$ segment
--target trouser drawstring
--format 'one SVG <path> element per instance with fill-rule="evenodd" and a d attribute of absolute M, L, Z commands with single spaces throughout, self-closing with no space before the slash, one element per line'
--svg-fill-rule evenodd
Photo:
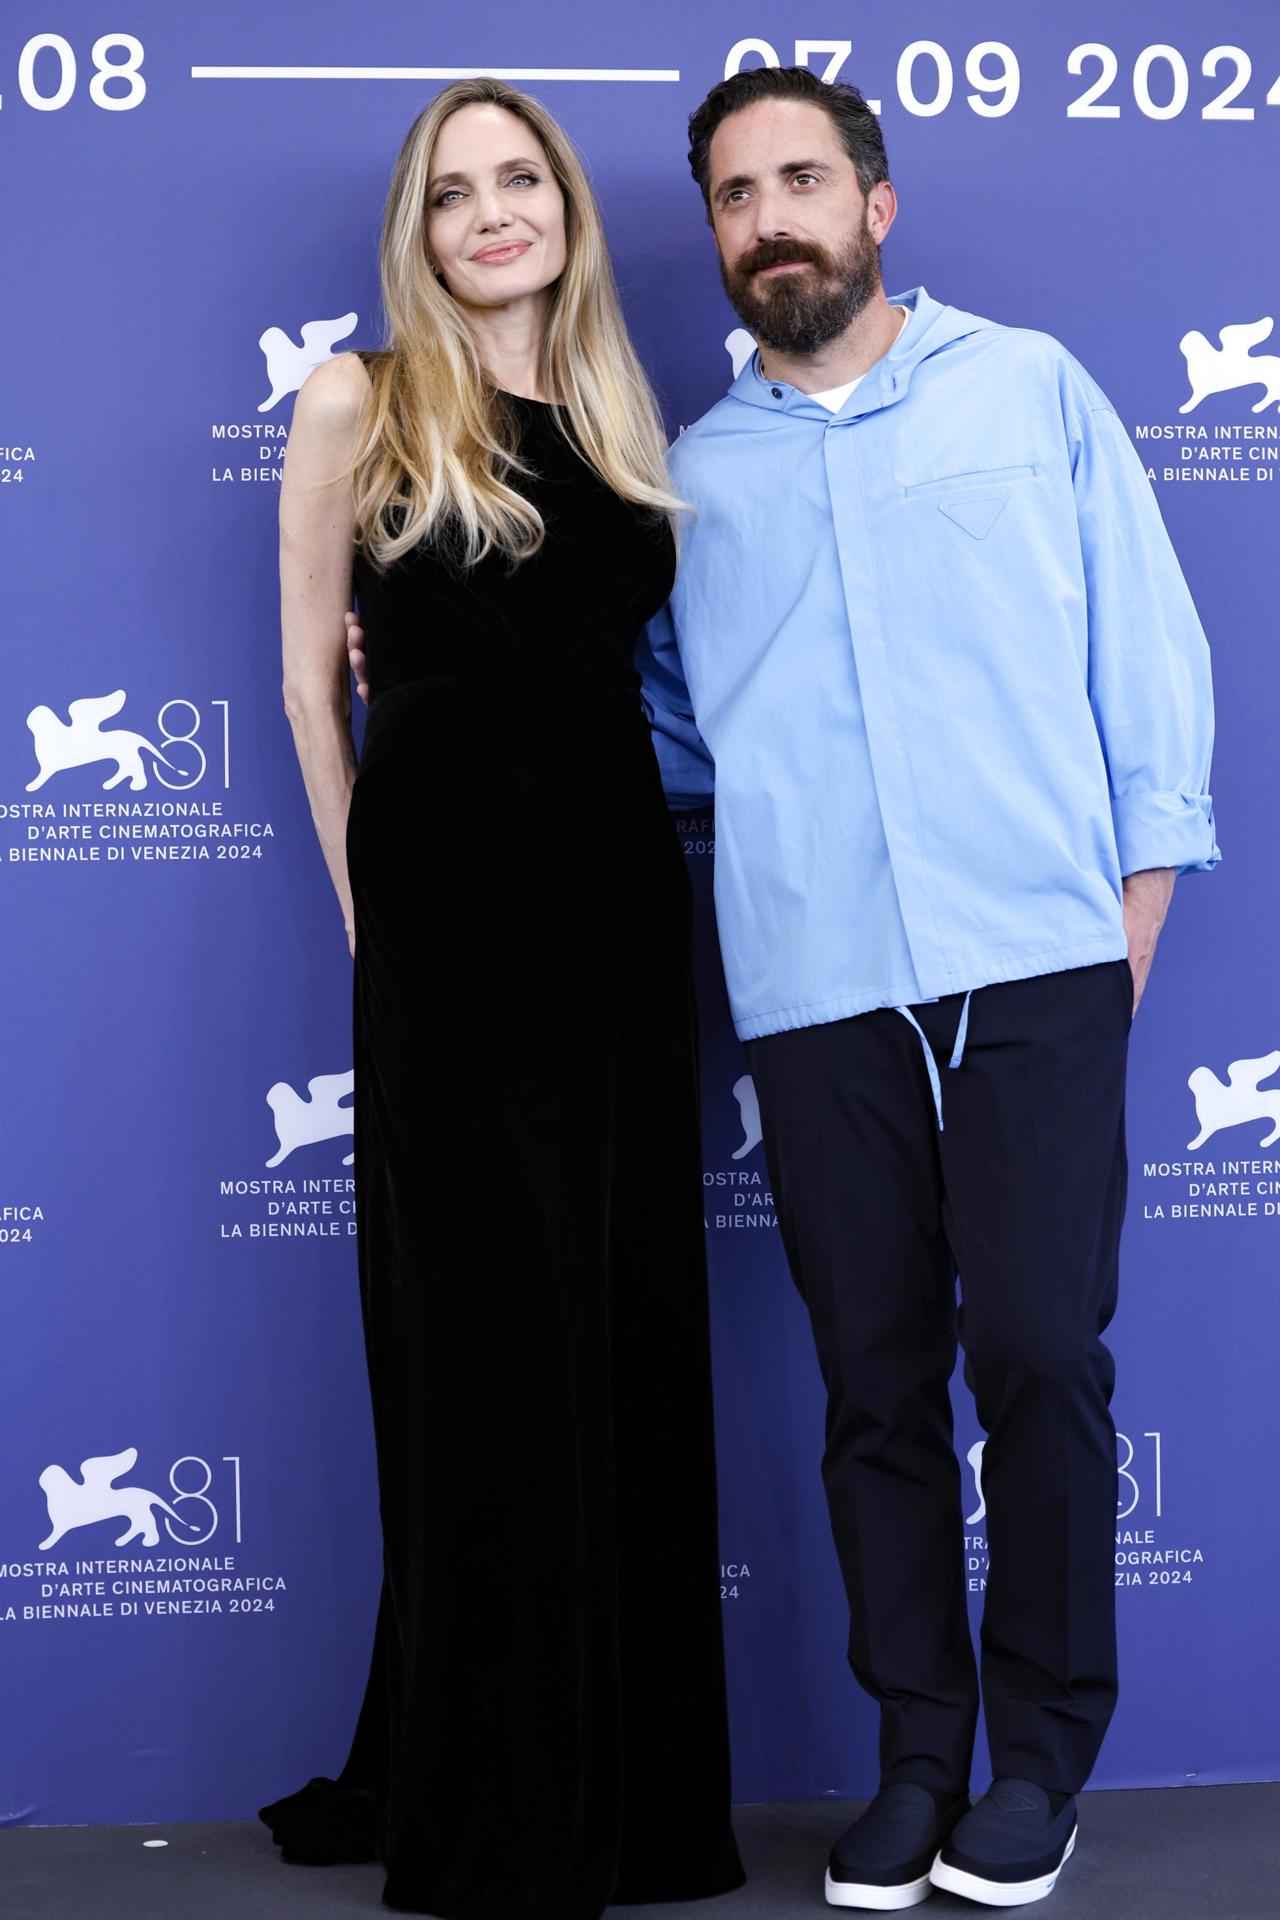
<path fill-rule="evenodd" d="M 934 1102 L 939 1132 L 944 1131 L 942 1087 L 935 1057 L 922 1028 L 907 1006 L 899 1006 L 893 1009 L 904 1017 L 915 1030 L 920 1039 Z M 955 1041 L 949 1063 L 949 1070 L 957 1069 L 962 1065 L 967 1038 L 972 990 L 965 994 Z"/>
<path fill-rule="evenodd" d="M 971 989 L 965 996 L 963 1003 L 954 1046 L 949 1065 L 951 1069 L 957 1069 L 962 1065 L 967 1037 L 972 991 Z"/>

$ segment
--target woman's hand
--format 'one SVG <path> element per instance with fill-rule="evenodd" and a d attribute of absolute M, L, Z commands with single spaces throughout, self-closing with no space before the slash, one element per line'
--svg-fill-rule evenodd
<path fill-rule="evenodd" d="M 344 616 L 346 627 L 346 639 L 350 668 L 356 679 L 357 694 L 367 706 L 368 698 L 367 662 L 363 651 L 364 635 L 359 623 L 359 616 L 349 609 Z"/>

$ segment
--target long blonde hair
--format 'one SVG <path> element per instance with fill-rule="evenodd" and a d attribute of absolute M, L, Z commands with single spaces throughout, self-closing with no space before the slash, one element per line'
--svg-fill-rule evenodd
<path fill-rule="evenodd" d="M 373 386 L 362 444 L 351 466 L 358 541 L 376 565 L 386 566 L 431 534 L 442 540 L 456 560 L 469 566 L 496 549 L 516 563 L 538 550 L 545 532 L 538 510 L 509 482 L 512 472 L 527 472 L 516 451 L 517 424 L 512 407 L 487 379 L 467 321 L 429 262 L 426 240 L 427 189 L 437 136 L 448 116 L 471 103 L 495 104 L 525 121 L 540 141 L 565 199 L 566 267 L 553 288 L 540 368 L 542 387 L 558 404 L 553 416 L 603 482 L 624 500 L 671 516 L 682 504 L 670 488 L 664 461 L 665 438 L 654 398 L 623 322 L 597 202 L 571 140 L 539 102 L 493 78 L 478 76 L 447 86 L 414 121 L 399 152 L 386 204 L 379 252 L 387 348 L 365 358 Z"/>

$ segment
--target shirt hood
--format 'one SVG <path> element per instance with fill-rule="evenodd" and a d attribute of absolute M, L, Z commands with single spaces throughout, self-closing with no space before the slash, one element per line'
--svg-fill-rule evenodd
<path fill-rule="evenodd" d="M 915 367 L 956 341 L 992 327 L 994 322 L 934 300 L 923 286 L 890 297 L 892 303 L 908 308 L 913 316 L 894 345 L 866 374 L 840 413 L 852 417 L 900 398 L 907 391 Z M 807 394 L 783 381 L 764 378 L 757 348 L 729 389 L 727 397 L 776 415 L 780 411 L 813 410 L 829 420 L 830 414 Z"/>

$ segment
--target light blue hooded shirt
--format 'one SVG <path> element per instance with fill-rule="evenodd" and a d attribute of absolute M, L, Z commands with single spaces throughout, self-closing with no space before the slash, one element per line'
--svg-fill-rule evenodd
<path fill-rule="evenodd" d="M 1146 868 L 1209 869 L 1219 860 L 1207 783 L 1214 726 L 1208 646 L 1142 466 L 1106 396 L 1057 341 L 938 304 L 921 288 L 894 300 L 912 311 L 899 339 L 834 414 L 795 387 L 763 377 L 755 354 L 726 395 L 670 449 L 671 481 L 689 504 L 673 596 L 644 634 L 637 663 L 669 799 L 688 809 L 716 800 L 715 898 L 721 948 L 736 1031 L 743 1040 L 1125 956 L 1121 876 Z"/>

